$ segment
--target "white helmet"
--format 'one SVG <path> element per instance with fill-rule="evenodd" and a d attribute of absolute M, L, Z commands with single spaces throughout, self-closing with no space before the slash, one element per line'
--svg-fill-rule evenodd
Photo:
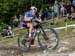
<path fill-rule="evenodd" d="M 37 11 L 37 8 L 35 6 L 31 6 L 30 9 L 30 10 L 34 10 Z"/>

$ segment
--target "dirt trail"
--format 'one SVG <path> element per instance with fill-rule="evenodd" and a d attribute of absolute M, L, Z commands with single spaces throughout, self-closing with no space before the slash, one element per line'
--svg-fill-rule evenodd
<path fill-rule="evenodd" d="M 48 51 L 47 52 L 42 50 L 38 47 L 33 47 L 27 52 L 25 52 L 21 50 L 20 49 L 17 44 L 17 40 L 13 41 L 15 40 L 11 40 L 7 42 L 8 41 L 4 41 L 0 42 L 0 56 L 69 56 L 69 53 L 73 53 L 74 52 L 75 53 L 74 50 L 75 52 L 75 34 L 72 34 L 70 33 L 62 37 L 66 38 L 62 40 L 61 39 L 58 47 L 56 50 L 52 50 Z M 60 38 L 61 38 L 61 37 L 60 36 Z M 75 54 L 74 54 L 74 55 L 75 55 Z"/>
<path fill-rule="evenodd" d="M 68 56 L 68 54 L 61 53 L 59 54 L 54 54 L 50 53 L 52 54 L 48 53 L 43 53 L 41 49 L 40 51 L 40 48 L 33 48 L 29 50 L 31 51 L 25 52 L 21 51 L 18 47 L 14 46 L 9 46 L 11 47 L 0 47 L 0 56 Z"/>
<path fill-rule="evenodd" d="M 33 56 L 32 54 L 39 54 L 40 53 L 41 55 L 42 51 L 41 49 L 37 47 L 33 47 L 27 52 L 25 52 L 21 50 L 20 49 L 17 44 L 17 41 L 12 41 L 14 40 L 8 42 L 4 41 L 0 42 L 0 56 L 30 56 L 28 55 Z"/>
<path fill-rule="evenodd" d="M 17 46 L 17 42 L 15 41 L 14 42 L 11 41 L 11 42 L 6 43 L 6 42 L 0 42 L 1 45 L 0 45 L 0 56 L 68 56 L 68 54 L 61 54 L 61 53 L 57 53 L 56 50 L 52 50 L 52 51 L 50 51 L 50 53 L 49 52 L 43 52 L 43 50 L 40 49 L 39 47 L 32 47 L 28 52 L 24 52 L 24 51 L 20 50 L 20 48 Z M 54 54 L 52 54 L 53 52 Z M 60 46 L 59 47 L 60 48 Z M 52 53 L 51 52 L 52 52 Z M 55 53 L 54 52 L 55 52 Z M 50 54 L 51 53 L 51 54 Z"/>

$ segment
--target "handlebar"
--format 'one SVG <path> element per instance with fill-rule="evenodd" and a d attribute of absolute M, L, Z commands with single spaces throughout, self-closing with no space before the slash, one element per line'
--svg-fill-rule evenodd
<path fill-rule="evenodd" d="M 35 19 L 32 19 L 31 22 L 35 22 L 39 24 L 42 24 L 43 25 L 48 23 L 46 21 L 42 21 L 40 22 Z"/>

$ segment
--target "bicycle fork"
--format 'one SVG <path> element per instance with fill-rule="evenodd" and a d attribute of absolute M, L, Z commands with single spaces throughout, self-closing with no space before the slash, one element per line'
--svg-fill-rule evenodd
<path fill-rule="evenodd" d="M 49 39 L 47 35 L 44 30 L 45 29 L 41 29 L 42 36 L 43 36 L 45 40 L 48 40 Z"/>

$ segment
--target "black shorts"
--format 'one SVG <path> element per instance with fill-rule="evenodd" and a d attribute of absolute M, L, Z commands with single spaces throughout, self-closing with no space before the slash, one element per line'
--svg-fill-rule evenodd
<path fill-rule="evenodd" d="M 74 10 L 75 10 L 75 6 L 72 6 Z"/>
<path fill-rule="evenodd" d="M 33 27 L 36 29 L 37 27 L 38 29 L 38 24 L 36 22 L 32 22 Z M 27 28 L 30 28 L 28 27 L 27 27 L 27 23 L 31 23 L 31 22 L 28 21 L 28 22 L 25 21 L 25 24 L 22 25 Z"/>
<path fill-rule="evenodd" d="M 14 22 L 14 27 L 18 27 L 18 22 Z"/>
<path fill-rule="evenodd" d="M 26 22 L 24 21 L 22 25 L 23 27 L 28 28 L 27 25 L 28 22 Z"/>
<path fill-rule="evenodd" d="M 71 15 L 72 11 L 71 13 L 71 9 L 67 9 L 67 14 Z"/>
<path fill-rule="evenodd" d="M 72 12 L 75 12 L 75 6 L 72 6 L 74 11 Z"/>

